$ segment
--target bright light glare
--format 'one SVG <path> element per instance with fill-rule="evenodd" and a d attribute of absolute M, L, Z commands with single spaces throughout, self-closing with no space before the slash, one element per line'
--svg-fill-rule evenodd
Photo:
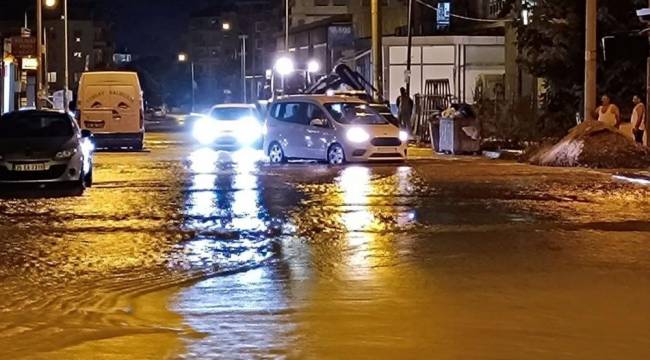
<path fill-rule="evenodd" d="M 56 0 L 45 0 L 45 6 L 48 7 L 54 7 L 56 4 Z"/>
<path fill-rule="evenodd" d="M 222 30 L 223 30 L 227 31 L 231 29 L 231 24 L 227 22 L 223 22 L 225 23 L 222 23 Z"/>
<path fill-rule="evenodd" d="M 180 53 L 179 55 L 178 53 L 178 61 L 181 62 L 186 62 L 188 59 L 188 55 L 184 53 Z"/>
<path fill-rule="evenodd" d="M 204 145 L 208 145 L 212 143 L 217 139 L 219 130 L 217 122 L 211 119 L 206 117 L 202 117 L 201 119 L 197 120 L 194 126 L 193 131 L 193 136 L 200 144 Z"/>
<path fill-rule="evenodd" d="M 621 175 L 614 175 L 613 178 L 619 180 L 628 182 L 640 185 L 650 186 L 650 180 L 648 179 L 636 177 L 632 177 Z"/>
<path fill-rule="evenodd" d="M 263 131 L 262 127 L 255 118 L 251 117 L 246 117 L 239 120 L 235 135 L 238 141 L 243 145 L 249 145 L 259 139 Z"/>
<path fill-rule="evenodd" d="M 275 69 L 280 75 L 284 76 L 288 75 L 292 72 L 294 71 L 294 64 L 292 60 L 290 58 L 286 57 L 281 57 L 276 61 L 275 65 Z"/>
<path fill-rule="evenodd" d="M 360 143 L 364 142 L 368 140 L 370 136 L 369 135 L 366 131 L 360 128 L 350 128 L 352 129 L 348 130 L 346 135 L 348 140 L 355 143 Z"/>
<path fill-rule="evenodd" d="M 320 65 L 316 60 L 312 60 L 308 62 L 307 68 L 308 72 L 313 73 L 315 73 L 319 71 L 320 69 Z"/>
<path fill-rule="evenodd" d="M 405 131 L 400 131 L 399 134 L 399 139 L 403 142 L 409 141 L 408 140 L 408 133 Z"/>

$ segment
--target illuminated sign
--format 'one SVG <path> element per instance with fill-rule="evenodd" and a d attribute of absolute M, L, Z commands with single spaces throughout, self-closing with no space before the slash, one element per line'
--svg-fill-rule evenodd
<path fill-rule="evenodd" d="M 38 60 L 35 58 L 22 58 L 22 69 L 25 70 L 37 70 L 38 68 Z"/>
<path fill-rule="evenodd" d="M 447 30 L 450 26 L 451 2 L 439 2 L 437 9 L 437 28 L 440 30 Z"/>

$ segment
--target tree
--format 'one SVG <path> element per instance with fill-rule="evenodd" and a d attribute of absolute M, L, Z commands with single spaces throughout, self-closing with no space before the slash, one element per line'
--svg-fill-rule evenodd
<path fill-rule="evenodd" d="M 543 79 L 547 92 L 541 115 L 542 123 L 548 128 L 559 128 L 564 130 L 574 124 L 574 115 L 581 108 L 584 77 L 585 0 L 539 0 L 534 3 L 528 2 L 522 6 L 531 12 L 528 25 L 518 18 L 514 23 L 517 31 L 520 52 L 519 63 L 533 75 Z M 613 63 L 604 64 L 602 50 L 600 43 L 598 74 L 600 94 L 606 92 L 621 105 L 626 105 L 632 93 L 643 92 L 645 76 L 645 58 L 619 60 Z M 598 0 L 598 38 L 615 33 L 637 31 L 643 28 L 636 17 L 635 10 L 648 4 L 643 0 Z"/>

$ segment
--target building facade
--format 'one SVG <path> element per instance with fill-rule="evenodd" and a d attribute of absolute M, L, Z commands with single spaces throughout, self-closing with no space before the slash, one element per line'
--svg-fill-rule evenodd
<path fill-rule="evenodd" d="M 304 25 L 315 22 L 320 21 L 332 16 L 343 15 L 349 14 L 349 4 L 352 0 L 293 0 L 290 9 L 290 26 L 291 28 Z"/>
<path fill-rule="evenodd" d="M 207 106 L 216 103 L 243 100 L 242 67 L 245 63 L 246 91 L 249 99 L 256 98 L 264 83 L 265 70 L 272 66 L 273 57 L 269 56 L 275 49 L 275 35 L 281 31 L 279 9 L 272 1 L 262 0 L 243 0 L 231 5 L 218 5 L 203 9 L 193 14 L 190 19 L 189 38 L 189 53 L 194 66 L 196 86 L 196 102 Z M 245 52 L 245 62 L 241 60 Z"/>

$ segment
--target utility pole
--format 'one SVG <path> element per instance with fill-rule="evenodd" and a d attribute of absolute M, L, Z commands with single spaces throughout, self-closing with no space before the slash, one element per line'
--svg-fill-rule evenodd
<path fill-rule="evenodd" d="M 410 98 L 411 80 L 411 67 L 412 59 L 411 61 L 412 47 L 412 31 L 413 9 L 413 0 L 409 0 L 408 4 L 407 35 L 408 39 L 407 50 L 407 67 L 405 76 L 406 86 L 406 93 Z"/>
<path fill-rule="evenodd" d="M 36 30 L 36 48 L 38 64 L 36 82 L 36 108 L 39 109 L 41 108 L 40 102 L 40 98 L 42 90 L 43 76 L 42 62 L 43 56 L 43 31 L 42 16 L 43 0 L 36 0 L 36 15 L 37 19 Z"/>
<path fill-rule="evenodd" d="M 377 89 L 376 100 L 383 101 L 383 70 L 382 47 L 382 26 L 381 5 L 380 0 L 371 0 L 371 6 L 372 48 L 373 76 L 375 89 Z"/>
<path fill-rule="evenodd" d="M 650 116 L 648 116 L 648 107 L 650 103 L 650 53 L 647 59 L 647 64 L 646 69 L 647 73 L 646 86 L 646 100 L 645 104 L 646 108 L 645 117 L 646 115 L 645 124 L 646 122 L 645 131 L 645 145 L 650 147 Z M 650 0 L 648 0 L 648 7 L 650 7 Z"/>
<path fill-rule="evenodd" d="M 584 120 L 591 120 L 593 112 L 596 107 L 597 87 L 597 4 L 597 0 L 586 0 L 586 16 L 585 57 L 585 72 L 584 95 Z"/>

